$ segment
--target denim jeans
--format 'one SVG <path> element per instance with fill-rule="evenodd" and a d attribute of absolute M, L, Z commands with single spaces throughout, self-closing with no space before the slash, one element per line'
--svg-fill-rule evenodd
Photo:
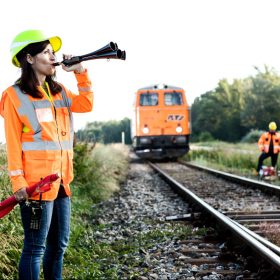
<path fill-rule="evenodd" d="M 263 162 L 266 158 L 271 157 L 271 166 L 274 167 L 276 166 L 278 158 L 278 153 L 276 154 L 272 153 L 268 153 L 262 152 L 260 156 L 259 157 L 257 169 L 258 173 L 261 169 L 263 164 Z"/>
<path fill-rule="evenodd" d="M 32 207 L 25 203 L 20 204 L 22 221 L 24 230 L 24 244 L 19 266 L 19 280 L 38 280 L 40 273 L 40 263 L 43 256 L 43 271 L 45 280 L 49 280 L 62 279 L 62 274 L 63 256 L 68 243 L 70 231 L 70 217 L 71 205 L 69 197 L 64 197 L 62 198 L 58 198 L 53 201 L 42 201 L 42 216 L 39 230 L 30 229 L 31 208 Z"/>

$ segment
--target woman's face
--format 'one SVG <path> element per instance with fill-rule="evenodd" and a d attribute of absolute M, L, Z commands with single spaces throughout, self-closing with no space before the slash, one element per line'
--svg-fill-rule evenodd
<path fill-rule="evenodd" d="M 52 64 L 56 62 L 56 58 L 52 48 L 51 44 L 48 44 L 44 50 L 33 57 L 29 58 L 29 64 L 30 62 L 35 73 L 39 75 L 50 76 L 54 74 L 55 72 L 55 66 Z"/>

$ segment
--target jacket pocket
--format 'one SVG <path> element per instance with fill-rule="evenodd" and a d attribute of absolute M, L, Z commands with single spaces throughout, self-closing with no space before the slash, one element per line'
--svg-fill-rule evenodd
<path fill-rule="evenodd" d="M 34 151 L 30 152 L 31 151 L 23 153 L 23 164 L 24 176 L 29 185 L 38 182 L 43 178 L 51 174 L 58 173 L 60 176 L 61 170 L 60 172 L 61 166 L 61 158 L 60 151 Z"/>

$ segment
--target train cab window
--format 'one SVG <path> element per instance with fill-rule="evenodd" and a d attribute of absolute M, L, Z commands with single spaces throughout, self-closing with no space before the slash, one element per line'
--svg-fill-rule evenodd
<path fill-rule="evenodd" d="M 140 95 L 140 106 L 157 106 L 158 104 L 158 94 L 156 93 L 144 93 Z"/>
<path fill-rule="evenodd" d="M 181 105 L 183 104 L 182 95 L 180 92 L 168 92 L 167 94 L 167 91 L 164 95 L 164 99 L 165 105 L 169 106 L 176 105 Z"/>

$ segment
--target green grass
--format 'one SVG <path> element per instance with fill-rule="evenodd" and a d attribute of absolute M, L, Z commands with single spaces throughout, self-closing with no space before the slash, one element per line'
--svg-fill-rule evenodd
<path fill-rule="evenodd" d="M 256 177 L 256 169 L 260 153 L 258 149 L 257 143 L 253 144 L 241 144 L 243 143 L 234 144 L 217 141 L 215 142 L 209 142 L 197 143 L 191 144 L 191 149 L 189 153 L 181 159 L 188 161 L 191 161 L 195 163 L 200 164 L 205 166 L 240 175 L 244 175 L 250 177 Z M 270 165 L 270 157 L 264 161 L 264 165 Z"/>
<path fill-rule="evenodd" d="M 88 224 L 88 227 L 82 227 L 83 236 L 75 241 L 75 249 L 72 244 L 73 251 L 67 250 L 66 259 L 64 274 L 66 279 L 110 279 L 134 279 L 139 274 L 133 271 L 137 270 L 145 261 L 145 255 L 141 252 L 146 252 L 153 249 L 155 245 L 163 245 L 171 240 L 185 239 L 188 236 L 201 234 L 205 234 L 205 231 L 197 232 L 193 233 L 191 227 L 184 224 L 177 223 L 171 224 L 163 224 L 161 228 L 152 228 L 151 230 L 126 237 L 121 240 L 95 242 L 97 233 L 106 236 L 106 232 L 111 229 L 112 225 L 108 224 L 100 226 L 101 225 Z M 155 220 L 147 220 L 146 223 L 155 226 Z M 90 223 L 88 219 L 87 223 Z"/>
<path fill-rule="evenodd" d="M 19 217 L 18 206 L 16 206 L 14 211 L 13 211 L 7 216 L 0 220 L 0 242 L 1 246 L 0 255 L 0 279 L 16 279 L 15 272 L 19 258 L 21 250 L 23 239 L 23 232 L 20 219 Z M 1 148 L 0 151 L 0 202 L 12 194 L 11 187 L 7 171 L 6 155 L 5 150 Z"/>

